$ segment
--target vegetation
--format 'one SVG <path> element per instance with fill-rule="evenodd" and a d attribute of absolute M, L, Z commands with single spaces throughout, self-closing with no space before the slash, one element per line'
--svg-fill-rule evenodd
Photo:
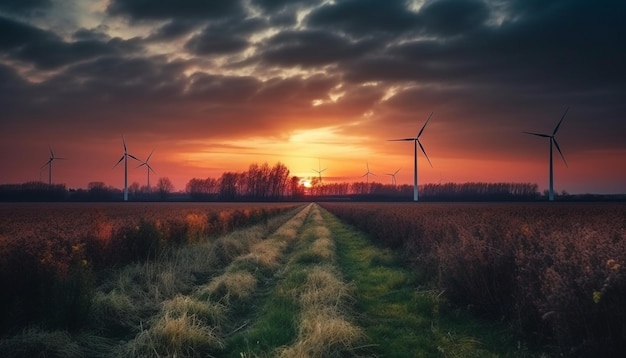
<path fill-rule="evenodd" d="M 623 348 L 624 296 L 624 205 L 540 204 L 424 204 L 324 203 L 324 207 L 368 232 L 367 236 L 317 205 L 269 204 L 130 204 L 20 204 L 0 208 L 0 272 L 3 315 L 0 350 L 5 357 L 45 356 L 50 357 L 335 357 L 360 356 L 427 357 L 536 357 L 541 350 L 555 356 L 619 356 Z M 73 218 L 72 225 L 58 221 L 60 217 Z"/>
<path fill-rule="evenodd" d="M 550 347 L 554 354 L 570 356 L 619 356 L 626 348 L 626 310 L 623 304 L 626 300 L 626 273 L 623 260 L 626 256 L 626 206 L 622 204 L 564 204 L 558 205 L 536 204 L 462 204 L 412 205 L 323 203 L 324 207 L 343 219 L 370 233 L 386 246 L 400 250 L 419 276 L 431 280 L 436 290 L 460 307 L 485 316 L 506 320 L 519 330 L 528 341 L 542 347 Z"/>
<path fill-rule="evenodd" d="M 47 328 L 78 329 L 84 325 L 98 278 L 114 267 L 161 259 L 174 249 L 189 243 L 202 242 L 250 224 L 267 221 L 271 217 L 295 205 L 215 205 L 211 206 L 164 204 L 107 205 L 65 204 L 23 204 L 0 207 L 0 295 L 0 315 L 9 319 L 3 319 L 0 325 L 0 333 L 13 333 L 32 324 L 43 323 Z M 108 301 L 112 305 L 120 304 L 114 291 Z"/>

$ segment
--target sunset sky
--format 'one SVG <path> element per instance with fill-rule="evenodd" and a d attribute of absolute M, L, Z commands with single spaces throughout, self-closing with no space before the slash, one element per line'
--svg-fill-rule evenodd
<path fill-rule="evenodd" d="M 534 182 L 542 190 L 548 188 L 548 139 L 522 134 L 526 131 L 550 134 L 568 106 L 568 112 L 556 137 L 569 167 L 555 154 L 555 190 L 576 193 L 626 193 L 626 1 L 601 0 L 419 0 L 409 1 L 369 0 L 317 1 L 311 0 L 1 0 L 0 5 L 0 184 L 47 180 L 48 145 L 61 160 L 54 161 L 52 181 L 73 188 L 86 188 L 89 182 L 100 181 L 119 188 L 123 186 L 123 167 L 112 168 L 123 153 L 122 134 L 130 153 L 144 160 L 153 149 L 151 184 L 159 177 L 169 177 L 179 191 L 192 178 L 218 178 L 225 171 L 245 171 L 251 163 L 284 163 L 294 176 L 317 176 L 313 169 L 327 168 L 323 175 L 326 181 L 363 181 L 367 162 L 376 182 L 391 183 L 390 173 L 397 172 L 398 184 L 412 184 L 413 143 L 387 140 L 415 136 L 431 112 L 435 113 L 420 138 L 434 167 L 419 153 L 419 184 L 445 182 Z M 129 182 L 146 183 L 146 170 L 129 165 Z"/>

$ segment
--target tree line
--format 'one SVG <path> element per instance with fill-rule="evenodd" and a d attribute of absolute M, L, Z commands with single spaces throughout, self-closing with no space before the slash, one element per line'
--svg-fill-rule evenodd
<path fill-rule="evenodd" d="M 290 170 L 280 161 L 271 167 L 267 162 L 262 164 L 253 163 L 243 172 L 224 172 L 219 178 L 193 178 L 187 183 L 183 192 L 173 193 L 174 187 L 168 177 L 159 178 L 156 187 L 152 188 L 133 183 L 129 186 L 129 199 L 137 201 L 179 200 L 206 201 L 245 201 L 330 200 L 411 201 L 413 197 L 413 185 L 405 185 L 384 184 L 376 182 L 353 182 L 327 183 L 316 177 L 312 178 L 309 185 L 305 188 L 300 177 L 290 175 Z M 535 183 L 498 183 L 470 182 L 464 183 L 424 184 L 418 187 L 420 201 L 487 201 L 510 200 L 536 200 L 543 197 Z M 87 189 L 68 189 L 62 184 L 49 185 L 42 182 L 29 182 L 21 184 L 10 184 L 0 185 L 0 201 L 120 201 L 122 196 L 121 190 L 101 182 L 90 182 Z M 564 192 L 559 196 L 563 199 L 569 196 Z"/>

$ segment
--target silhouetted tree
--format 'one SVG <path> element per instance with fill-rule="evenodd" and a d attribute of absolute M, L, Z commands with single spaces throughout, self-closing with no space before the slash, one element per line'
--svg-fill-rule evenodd
<path fill-rule="evenodd" d="M 162 199 L 166 199 L 169 194 L 174 190 L 174 186 L 171 181 L 168 177 L 162 177 L 158 179 L 157 186 L 157 190 Z"/>

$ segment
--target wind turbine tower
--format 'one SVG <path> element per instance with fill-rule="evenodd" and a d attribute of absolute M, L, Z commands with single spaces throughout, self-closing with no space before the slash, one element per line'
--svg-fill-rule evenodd
<path fill-rule="evenodd" d="M 128 173 L 128 157 L 129 157 L 139 162 L 141 162 L 141 161 L 127 151 L 127 148 L 123 134 L 122 136 L 123 142 L 124 152 L 122 156 L 119 161 L 115 164 L 113 168 L 114 168 L 118 165 L 123 161 L 124 161 L 124 201 L 128 201 L 128 187 L 127 183 L 128 179 L 127 175 Z"/>
<path fill-rule="evenodd" d="M 366 165 L 367 169 L 366 173 L 361 177 L 364 177 L 365 175 L 367 182 L 368 184 L 369 182 L 369 175 L 377 176 L 376 175 L 375 173 L 374 175 L 374 173 L 370 171 L 368 162 L 366 160 Z"/>
<path fill-rule="evenodd" d="M 393 139 L 389 141 L 414 141 L 414 201 L 418 201 L 418 178 L 417 174 L 418 162 L 418 149 L 417 151 L 418 144 L 424 154 L 430 165 L 432 168 L 432 164 L 422 144 L 419 139 L 432 116 L 434 112 L 431 112 L 423 126 L 415 138 L 411 138 Z"/>
<path fill-rule="evenodd" d="M 42 169 L 46 167 L 47 165 L 49 168 L 49 186 L 53 185 L 52 184 L 52 164 L 54 160 L 59 159 L 61 159 L 62 160 L 66 158 L 55 157 L 52 149 L 51 146 L 49 146 L 50 154 L 49 160 L 41 167 Z"/>
<path fill-rule="evenodd" d="M 313 169 L 313 171 L 317 172 L 319 176 L 319 180 L 320 184 L 322 182 L 322 178 L 321 173 L 328 169 L 327 168 L 321 169 L 321 163 L 319 157 L 318 159 L 318 170 Z"/>
<path fill-rule="evenodd" d="M 549 138 L 549 197 L 549 201 L 554 201 L 553 178 L 553 144 L 558 151 L 566 167 L 568 167 L 567 163 L 555 137 L 556 134 L 567 113 L 570 108 L 567 108 L 561 118 L 557 125 L 554 129 L 551 135 L 549 134 L 538 133 L 530 132 L 522 132 L 524 133 L 545 138 Z"/>
<path fill-rule="evenodd" d="M 397 184 L 396 179 L 396 175 L 399 171 L 401 169 L 397 169 L 394 173 L 388 173 L 387 175 L 391 176 L 392 178 L 392 185 L 396 185 Z"/>
<path fill-rule="evenodd" d="M 138 168 L 142 166 L 146 166 L 147 170 L 147 186 L 149 192 L 150 190 L 150 171 L 151 171 L 156 174 L 156 173 L 150 165 L 149 163 L 148 163 L 154 151 L 153 149 L 149 155 L 145 161 L 144 161 L 139 165 L 136 167 Z"/>

